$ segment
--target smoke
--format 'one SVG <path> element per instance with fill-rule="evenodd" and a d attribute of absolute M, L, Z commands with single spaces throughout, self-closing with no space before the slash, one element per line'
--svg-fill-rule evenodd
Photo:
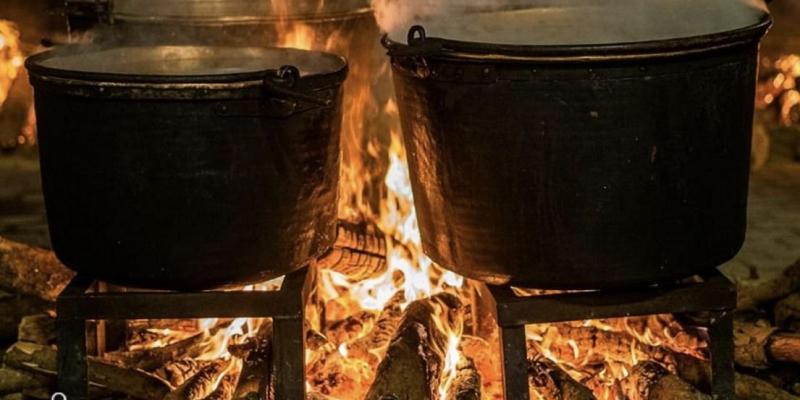
<path fill-rule="evenodd" d="M 428 19 L 433 17 L 464 14 L 469 11 L 497 9 L 510 2 L 506 0 L 372 0 L 372 4 L 379 25 L 384 32 L 395 32 L 406 28 L 416 21 Z"/>

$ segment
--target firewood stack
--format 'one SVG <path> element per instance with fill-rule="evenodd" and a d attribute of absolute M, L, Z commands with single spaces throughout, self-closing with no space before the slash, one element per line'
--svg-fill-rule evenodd
<path fill-rule="evenodd" d="M 396 293 L 382 310 L 362 310 L 339 320 L 308 321 L 306 381 L 312 389 L 309 399 L 367 399 L 474 400 L 499 398 L 501 383 L 499 346 L 495 332 L 488 332 L 475 320 L 491 316 L 479 315 L 471 297 L 443 293 L 402 306 L 403 292 Z M 611 392 L 620 399 L 639 400 L 684 399 L 709 400 L 710 367 L 701 315 L 680 319 L 664 316 L 563 323 L 529 327 L 529 383 L 532 399 L 580 400 L 603 398 L 597 394 Z M 173 399 L 252 399 L 262 395 L 271 398 L 272 323 L 265 319 L 245 336 L 230 335 L 231 320 L 217 320 L 207 326 L 190 320 L 136 321 L 108 325 L 108 330 L 120 330 L 119 343 L 89 360 L 90 393 L 96 398 Z M 50 252 L 0 239 L 0 339 L 7 348 L 0 371 L 0 399 L 47 398 L 55 390 L 56 358 L 53 300 L 73 275 Z M 736 396 L 744 400 L 800 399 L 800 385 L 800 260 L 776 279 L 739 287 L 742 309 L 736 314 L 735 334 L 737 375 Z M 386 241 L 378 230 L 356 225 L 342 225 L 339 244 L 322 262 L 328 268 L 346 276 L 361 279 L 378 276 L 386 266 Z M 457 362 L 448 358 L 452 333 L 461 333 Z M 613 368 L 624 368 L 626 377 L 610 384 L 607 376 Z M 220 344 L 227 339 L 225 356 L 209 356 L 220 352 Z M 356 268 L 362 262 L 367 268 Z"/>

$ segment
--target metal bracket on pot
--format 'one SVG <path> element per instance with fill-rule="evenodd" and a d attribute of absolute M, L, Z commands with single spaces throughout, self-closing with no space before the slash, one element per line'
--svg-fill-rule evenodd
<path fill-rule="evenodd" d="M 214 111 L 218 116 L 232 118 L 288 118 L 295 114 L 322 107 L 326 108 L 334 105 L 334 101 L 330 99 L 336 95 L 329 89 L 317 91 L 321 98 L 294 90 L 300 78 L 299 70 L 293 66 L 284 66 L 279 69 L 267 71 L 262 80 L 262 85 L 265 96 L 259 101 L 245 101 L 234 104 L 230 102 L 223 102 L 216 105 Z"/>
<path fill-rule="evenodd" d="M 329 107 L 333 105 L 333 100 L 314 96 L 293 90 L 300 78 L 300 73 L 297 67 L 286 65 L 281 67 L 276 71 L 268 73 L 263 80 L 263 85 L 266 92 L 270 94 L 295 100 L 307 102 L 322 107 Z"/>

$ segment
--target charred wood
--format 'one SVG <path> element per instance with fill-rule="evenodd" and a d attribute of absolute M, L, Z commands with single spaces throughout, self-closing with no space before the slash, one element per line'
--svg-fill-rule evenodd
<path fill-rule="evenodd" d="M 367 395 L 366 400 L 382 400 L 388 398 L 429 400 L 435 399 L 439 381 L 443 355 L 435 350 L 431 343 L 430 333 L 422 323 L 414 322 L 404 326 L 398 333 L 396 339 L 392 341 L 385 357 L 378 367 L 376 377 Z"/>
<path fill-rule="evenodd" d="M 503 378 L 502 373 L 502 368 L 500 359 L 497 355 L 501 352 L 499 345 L 499 340 L 488 340 L 478 337 L 463 335 L 461 341 L 461 349 L 464 354 L 474 362 L 484 382 L 501 382 Z"/>
<path fill-rule="evenodd" d="M 636 365 L 627 379 L 627 393 L 629 398 L 639 400 L 711 400 L 712 397 L 702 392 L 689 383 L 678 376 L 671 373 L 660 364 L 650 361 L 644 361 Z"/>
<path fill-rule="evenodd" d="M 399 291 L 389 302 L 379 315 L 372 330 L 366 335 L 349 344 L 349 353 L 354 357 L 370 360 L 370 365 L 377 366 L 380 360 L 376 355 L 376 352 L 382 354 L 384 349 L 388 346 L 398 328 L 403 316 L 401 305 L 405 295 Z"/>
<path fill-rule="evenodd" d="M 47 314 L 37 314 L 23 317 L 18 328 L 18 340 L 21 341 L 45 345 L 54 344 L 56 337 L 55 319 Z"/>
<path fill-rule="evenodd" d="M 238 353 L 243 360 L 243 365 L 233 396 L 234 399 L 240 399 L 253 398 L 262 399 L 266 398 L 272 400 L 271 394 L 272 390 L 272 324 L 270 320 L 269 322 L 262 326 L 254 339 L 247 342 L 248 349 L 246 353 Z"/>
<path fill-rule="evenodd" d="M 590 324 L 599 329 L 628 334 L 643 344 L 653 346 L 666 348 L 674 352 L 687 354 L 697 357 L 705 357 L 706 351 L 707 335 L 704 331 L 680 322 L 672 315 L 663 314 L 641 317 L 637 317 L 591 320 Z M 558 326 L 567 325 L 574 328 L 586 327 L 583 321 L 577 321 L 555 325 Z"/>
<path fill-rule="evenodd" d="M 212 350 L 222 338 L 225 329 L 230 323 L 225 323 L 216 326 L 207 331 L 195 335 L 183 340 L 163 346 L 133 351 L 119 351 L 104 353 L 103 358 L 112 362 L 147 371 L 152 371 L 162 366 L 171 361 L 186 358 L 196 358 Z"/>
<path fill-rule="evenodd" d="M 378 315 L 376 312 L 365 310 L 353 315 L 351 315 L 343 319 L 327 323 L 323 328 L 324 335 L 333 343 L 341 343 L 350 342 L 357 339 L 358 336 L 362 334 L 365 328 L 370 324 L 374 323 Z"/>
<path fill-rule="evenodd" d="M 39 388 L 53 388 L 55 381 L 52 377 L 39 375 L 29 372 L 10 368 L 10 367 L 0 367 L 0 394 L 5 394 L 21 392 L 26 389 Z"/>
<path fill-rule="evenodd" d="M 633 352 L 638 360 L 651 360 L 668 363 L 673 353 L 666 349 L 641 343 L 628 333 L 607 331 L 592 327 L 574 327 L 562 324 L 557 326 L 550 326 L 543 332 L 541 341 L 529 340 L 529 349 L 533 349 L 537 353 L 545 353 L 545 349 L 551 353 L 554 359 L 576 364 L 601 365 L 607 361 L 622 362 L 628 362 Z"/>
<path fill-rule="evenodd" d="M 447 400 L 481 400 L 481 377 L 474 362 L 470 359 L 466 357 L 462 357 L 459 361 L 455 377 L 448 392 Z"/>
<path fill-rule="evenodd" d="M 747 318 L 736 317 L 734 324 L 735 359 L 738 365 L 751 368 L 764 369 L 770 367 L 774 361 L 796 363 L 800 363 L 800 333 L 784 332 L 774 327 L 766 320 L 755 320 Z"/>
<path fill-rule="evenodd" d="M 211 395 L 216 389 L 219 383 L 226 374 L 231 365 L 231 361 L 219 359 L 214 361 L 200 370 L 200 371 L 162 399 L 167 400 L 201 400 Z"/>
<path fill-rule="evenodd" d="M 210 361 L 200 361 L 188 358 L 178 360 L 169 362 L 155 371 L 154 374 L 169 382 L 172 386 L 177 387 L 196 374 L 203 368 L 210 364 Z"/>
<path fill-rule="evenodd" d="M 442 323 L 455 329 L 454 325 L 463 323 L 463 313 L 462 306 L 456 297 L 448 294 L 441 294 L 431 298 L 414 301 L 407 308 L 396 334 L 389 345 L 386 355 L 378 366 L 376 377 L 367 394 L 366 400 L 380 400 L 389 398 L 427 400 L 436 398 L 448 339 L 438 327 L 436 319 L 441 318 Z"/>
<path fill-rule="evenodd" d="M 765 381 L 752 376 L 740 373 L 736 373 L 735 378 L 735 394 L 737 400 L 798 400 L 799 398 Z M 705 392 L 710 392 L 712 379 L 710 363 L 687 355 L 676 355 L 676 371 L 679 376 L 699 389 Z"/>
<path fill-rule="evenodd" d="M 52 252 L 18 243 L 0 237 L 0 287 L 10 288 L 21 294 L 35 296 L 47 301 L 54 301 L 58 295 L 73 277 L 74 273 L 61 264 Z"/>
<path fill-rule="evenodd" d="M 536 357 L 529 358 L 528 371 L 528 376 L 530 395 L 532 399 L 540 398 L 556 400 L 593 400 L 596 398 L 589 389 L 578 382 L 571 377 L 554 363 L 542 357 Z"/>
<path fill-rule="evenodd" d="M 115 392 L 146 400 L 162 400 L 172 389 L 171 384 L 156 376 L 143 371 L 106 363 L 91 357 L 88 364 L 90 382 Z M 7 351 L 4 358 L 5 364 L 12 367 L 48 376 L 55 376 L 57 372 L 57 352 L 54 348 L 30 343 L 18 342 Z"/>
<path fill-rule="evenodd" d="M 204 400 L 229 400 L 233 399 L 239 375 L 236 373 L 227 373 L 219 382 L 216 389 L 208 396 Z"/>
<path fill-rule="evenodd" d="M 754 308 L 761 304 L 769 302 L 786 296 L 800 289 L 800 260 L 799 260 L 784 270 L 782 274 L 771 279 L 754 282 L 739 282 L 738 287 L 738 292 L 737 309 L 749 309 Z"/>

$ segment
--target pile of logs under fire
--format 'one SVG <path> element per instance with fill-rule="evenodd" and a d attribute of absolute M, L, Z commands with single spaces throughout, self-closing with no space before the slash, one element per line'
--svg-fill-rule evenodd
<path fill-rule="evenodd" d="M 468 282 L 463 289 L 446 291 L 405 304 L 401 290 L 380 310 L 362 310 L 334 320 L 324 315 L 336 304 L 327 304 L 308 314 L 306 383 L 312 399 L 366 399 L 473 400 L 502 398 L 499 349 L 493 321 L 482 285 Z M 572 400 L 577 399 L 710 399 L 707 341 L 700 314 L 695 319 L 660 316 L 529 326 L 529 381 L 532 399 Z M 93 398 L 180 399 L 254 399 L 270 395 L 273 382 L 270 375 L 272 349 L 270 320 L 243 326 L 244 332 L 231 335 L 232 320 L 107 321 L 105 350 L 90 343 L 89 373 Z M 0 239 L 0 341 L 8 344 L 0 371 L 0 400 L 49 398 L 55 389 L 56 357 L 53 300 L 73 275 L 48 251 Z M 740 286 L 740 308 L 736 320 L 737 399 L 800 399 L 800 299 L 800 261 L 778 278 Z M 321 266 L 350 277 L 369 279 L 385 269 L 386 239 L 375 228 L 342 224 L 336 248 L 320 262 Z M 225 346 L 224 356 L 208 356 L 220 353 L 220 342 Z"/>

